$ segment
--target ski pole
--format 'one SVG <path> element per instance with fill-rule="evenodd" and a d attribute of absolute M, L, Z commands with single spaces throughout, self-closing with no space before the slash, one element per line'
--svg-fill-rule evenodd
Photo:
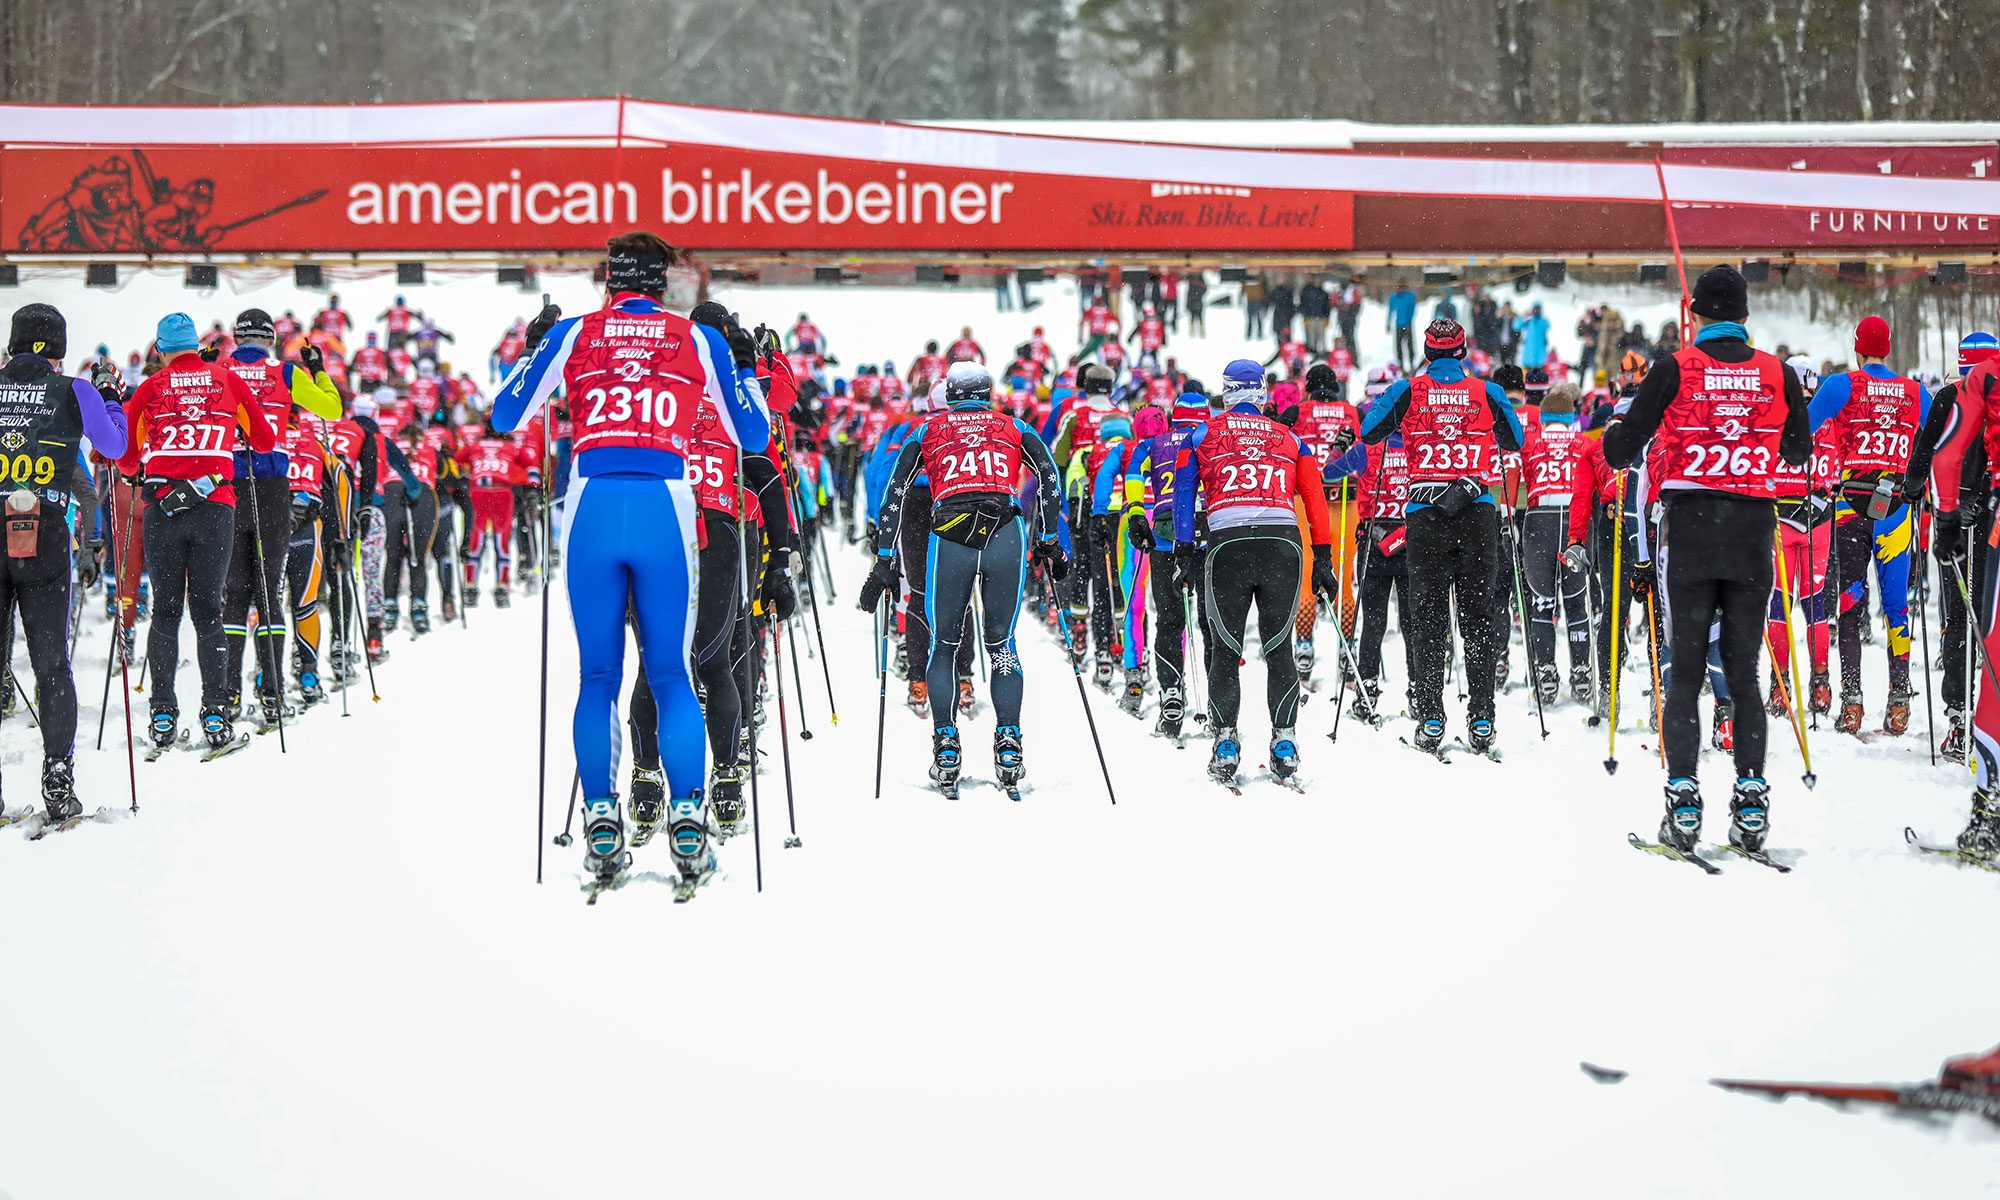
<path fill-rule="evenodd" d="M 824 641 L 817 600 L 817 588 L 808 590 L 808 595 L 815 636 L 819 649 L 819 655 L 829 702 L 830 722 L 835 728 L 839 724 L 837 704 L 834 698 Z M 830 598 L 832 593 L 829 585 Z"/>
<path fill-rule="evenodd" d="M 1656 615 L 1656 595 L 1658 584 L 1656 580 L 1654 585 L 1646 591 L 1646 613 L 1649 662 L 1653 684 L 1653 705 L 1655 709 L 1655 723 L 1661 735 L 1656 739 L 1662 764 L 1666 765 L 1663 706 L 1664 701 L 1659 658 L 1662 633 Z M 1705 669 L 1698 662 L 1696 670 Z"/>
<path fill-rule="evenodd" d="M 798 619 L 796 615 L 787 624 L 790 634 L 786 641 L 795 681 L 795 692 L 800 696 L 801 718 L 801 740 L 807 741 L 812 740 L 813 735 L 808 726 L 808 716 L 803 697 L 804 691 L 799 665 L 797 645 L 798 633 Z"/>
<path fill-rule="evenodd" d="M 138 791 L 136 781 L 136 766 L 130 700 L 129 656 L 121 653 L 121 697 L 126 722 L 128 749 L 128 772 L 131 790 L 131 812 L 138 813 Z M 132 486 L 132 495 L 128 503 L 126 526 L 118 562 L 118 618 L 113 624 L 114 649 L 122 645 L 123 625 L 123 610 L 122 579 L 127 567 L 129 543 L 132 523 L 137 517 L 138 486 L 136 482 Z M 99 745 L 101 749 L 103 715 L 101 711 Z M 107 670 L 107 690 L 109 681 Z"/>
<path fill-rule="evenodd" d="M 371 690 L 371 702 L 379 703 L 381 699 L 373 672 L 374 660 L 367 652 L 364 620 L 362 614 L 361 588 L 358 576 L 358 567 L 352 563 L 348 563 L 348 580 L 350 605 L 355 611 L 354 615 L 355 629 L 362 636 L 362 655 Z M 361 549 L 357 544 L 355 552 L 358 558 Z M 144 672 L 142 663 L 142 677 Z"/>
<path fill-rule="evenodd" d="M 545 573 L 541 592 L 539 694 L 536 865 L 536 883 L 542 883 L 544 854 L 546 773 L 548 751 L 548 698 L 550 581 L 547 575 L 549 515 L 549 504 L 542 505 L 543 555 L 538 561 Z M 545 484 L 552 476 L 551 449 L 553 438 L 553 414 L 546 414 L 543 428 L 541 477 Z M 564 832 L 556 844 L 565 847 L 570 844 L 569 821 L 566 817 Z M 580 772 L 573 779 L 571 813 L 580 781 Z M 369 662 L 371 691 L 374 685 L 371 658 Z"/>
<path fill-rule="evenodd" d="M 1791 721 L 1800 750 L 1804 767 L 1803 781 L 1810 791 L 1816 784 L 1816 776 L 1811 767 L 1809 747 L 1797 700 L 1798 673 L 1796 648 L 1792 619 L 1793 598 L 1789 583 L 1788 565 L 1783 550 L 1781 533 L 1774 529 L 1774 540 L 1777 546 L 1777 558 L 1781 601 L 1785 604 L 1787 650 L 1793 694 L 1788 700 Z"/>
<path fill-rule="evenodd" d="M 877 749 L 875 760 L 875 783 L 874 798 L 879 799 L 881 792 L 886 710 L 889 618 L 886 609 L 888 598 L 885 590 L 882 601 L 878 602 L 877 611 L 878 637 L 878 726 Z"/>
<path fill-rule="evenodd" d="M 1524 626 L 1530 622 L 1529 611 L 1525 601 L 1522 581 L 1521 544 L 1513 539 L 1505 518 L 1502 518 L 1502 537 L 1509 543 L 1516 604 L 1523 618 Z M 1543 703 L 1538 682 L 1535 677 L 1532 653 L 1523 653 L 1529 663 L 1529 681 L 1534 698 L 1541 736 L 1545 741 L 1548 736 Z M 1531 650 L 1531 638 L 1525 638 L 1528 643 Z M 1560 576 L 1556 586 L 1560 589 Z M 1553 628 L 1550 636 L 1553 643 Z"/>
<path fill-rule="evenodd" d="M 1072 661 L 1073 674 L 1099 761 L 1111 804 L 1116 806 L 1116 799 L 1108 769 L 1108 764 L 1104 756 L 1088 698 L 1081 669 L 1081 662 Z"/>
<path fill-rule="evenodd" d="M 1622 561 L 1623 557 L 1626 472 L 1619 471 L 1615 515 L 1613 520 L 1612 577 L 1611 606 L 1606 618 L 1610 628 L 1610 650 L 1607 670 L 1610 677 L 1607 700 L 1607 713 L 1609 728 L 1607 757 L 1603 765 L 1609 775 L 1617 772 L 1616 737 L 1619 721 L 1618 691 L 1622 674 L 1621 646 L 1624 630 Z"/>
<path fill-rule="evenodd" d="M 1813 536 L 1818 523 L 1809 494 L 1805 513 L 1807 521 L 1807 555 L 1805 565 L 1805 579 L 1801 582 L 1809 586 L 1817 561 Z M 1825 599 L 1825 572 L 1821 567 L 1821 580 L 1815 596 L 1820 625 L 1824 626 L 1827 618 Z M 1812 730 L 1817 730 L 1818 711 L 1806 697 Z M 1807 634 L 1807 653 L 1810 654 L 1811 622 L 1809 618 Z M 1794 695 L 1793 703 L 1797 703 L 1797 675 L 1794 671 L 1793 685 Z M 1815 610 L 1808 609 L 1809 613 Z"/>
<path fill-rule="evenodd" d="M 563 832 L 553 839 L 554 844 L 560 847 L 567 847 L 572 844 L 571 826 L 576 809 L 580 785 L 580 772 L 573 774 L 572 784 Z"/>
<path fill-rule="evenodd" d="M 1935 766 L 1937 759 L 1937 742 L 1935 736 L 1931 653 L 1928 636 L 1928 625 L 1925 600 L 1919 599 L 1916 603 L 1918 621 L 1922 637 L 1922 647 L 1924 660 L 1927 737 L 1930 742 L 1931 765 Z M 1912 564 L 1912 574 L 1920 567 L 1927 573 L 1928 567 L 1923 562 L 1923 555 L 1920 548 Z"/>
<path fill-rule="evenodd" d="M 464 586 L 459 537 L 454 534 L 449 539 L 452 567 L 452 589 L 460 594 L 457 606 L 461 620 L 461 629 L 469 629 L 469 619 L 467 613 L 467 606 L 464 602 Z M 497 549 L 496 551 L 496 577 L 498 570 Z"/>
<path fill-rule="evenodd" d="M 39 717 L 32 702 L 20 681 L 18 671 L 10 674 L 16 693 L 26 706 L 32 723 L 38 728 L 40 724 Z"/>
<path fill-rule="evenodd" d="M 135 514 L 132 506 L 136 504 L 137 485 L 133 484 L 134 497 L 128 504 L 124 531 L 121 536 L 114 585 L 117 593 L 116 616 L 113 623 L 111 652 L 107 656 L 103 698 L 100 703 L 100 721 L 95 748 L 101 751 L 108 708 L 108 699 L 114 658 L 123 657 L 124 601 L 122 586 L 129 550 L 131 529 Z M 120 689 L 129 688 L 129 663 L 127 663 Z M 115 472 L 108 482 L 108 487 L 117 487 Z M 125 702 L 129 712 L 129 691 Z M 115 493 L 113 502 L 115 510 Z"/>
<path fill-rule="evenodd" d="M 783 842 L 784 848 L 796 848 L 802 845 L 797 829 L 790 757 L 788 725 L 784 693 L 782 684 L 783 670 L 781 662 L 774 664 L 773 673 L 776 679 L 776 689 L 781 731 L 781 744 L 787 807 L 789 835 Z M 780 625 L 775 618 L 775 614 L 771 614 L 771 636 L 773 640 L 773 657 L 777 656 L 776 639 L 781 638 Z"/>
<path fill-rule="evenodd" d="M 837 600 L 838 596 L 835 587 L 829 553 L 826 547 L 824 538 L 816 535 L 813 539 L 825 576 L 830 600 Z"/>
<path fill-rule="evenodd" d="M 762 589 L 754 586 L 749 570 L 746 509 L 743 467 L 743 451 L 736 453 L 736 522 L 738 550 L 740 608 L 737 618 L 737 632 L 744 636 L 744 685 L 742 703 L 749 710 L 748 733 L 753 849 L 757 893 L 761 894 L 763 886 L 760 797 L 755 709 L 757 694 L 757 668 L 761 659 L 761 645 L 756 635 L 753 613 L 754 598 Z"/>
<path fill-rule="evenodd" d="M 263 584 L 261 602 L 266 610 L 254 635 L 260 639 L 268 638 L 270 629 L 283 629 L 282 612 L 277 605 L 264 546 L 265 541 L 258 496 L 257 480 L 252 469 L 246 489 L 250 496 L 253 530 L 252 546 L 258 573 Z M 270 684 L 277 698 L 275 708 L 281 754 L 287 753 L 284 724 L 284 696 L 283 645 L 281 640 L 270 656 L 271 660 L 267 668 L 272 676 Z M 260 662 L 265 658 L 261 646 L 252 645 Z"/>

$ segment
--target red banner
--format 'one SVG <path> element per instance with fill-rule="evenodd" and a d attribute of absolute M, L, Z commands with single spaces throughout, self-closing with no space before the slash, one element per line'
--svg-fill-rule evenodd
<path fill-rule="evenodd" d="M 1778 208 L 1743 205 L 1676 205 L 1676 225 L 1684 245 L 1764 249 L 1933 247 L 1960 246 L 1991 249 L 2000 244 L 2000 218 L 1924 212 L 1821 206 Z M 1951 145 L 1761 145 L 1668 147 L 1662 158 L 1671 163 L 1795 172 L 1830 172 L 1846 175 L 1948 180 L 2000 180 L 2000 149 L 1992 144 L 1967 143 Z"/>
<path fill-rule="evenodd" d="M 1114 251 L 1187 249 L 1342 250 L 1353 246 L 1353 199 L 1347 192 L 1207 185 L 1198 181 L 1097 179 L 943 166 L 923 166 L 704 147 L 382 147 L 241 145 L 203 148 L 94 149 L 9 148 L 0 152 L 0 225 L 7 250 L 29 253 L 439 251 L 533 252 L 598 249 L 611 234 L 645 227 L 698 250 Z"/>

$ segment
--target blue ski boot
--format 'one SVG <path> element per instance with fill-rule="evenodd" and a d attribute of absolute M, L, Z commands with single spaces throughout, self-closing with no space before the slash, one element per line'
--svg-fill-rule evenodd
<path fill-rule="evenodd" d="M 1208 772 L 1218 782 L 1233 783 L 1240 767 L 1241 748 L 1237 730 L 1232 727 L 1217 730 Z"/>
<path fill-rule="evenodd" d="M 1731 826 L 1728 838 L 1730 845 L 1749 854 L 1762 854 L 1768 831 L 1768 813 L 1769 791 L 1766 782 L 1760 778 L 1739 778 L 1735 785 L 1730 804 Z"/>
<path fill-rule="evenodd" d="M 1703 813 L 1702 800 L 1697 783 L 1693 778 L 1681 777 L 1670 780 L 1665 788 L 1666 810 L 1659 829 L 1659 841 L 1685 854 L 1692 854 L 1698 842 Z"/>
<path fill-rule="evenodd" d="M 1299 753 L 1295 738 L 1295 729 L 1288 727 L 1274 729 L 1270 752 L 1270 764 L 1273 774 L 1280 779 L 1289 779 L 1298 772 L 1300 764 Z"/>

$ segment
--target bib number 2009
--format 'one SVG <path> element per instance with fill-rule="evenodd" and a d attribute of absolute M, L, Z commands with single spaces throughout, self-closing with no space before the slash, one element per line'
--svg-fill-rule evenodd
<path fill-rule="evenodd" d="M 659 390 L 649 387 L 634 388 L 619 385 L 608 388 L 593 388 L 586 392 L 584 398 L 587 409 L 585 426 L 591 428 L 607 424 L 624 424 L 633 420 L 635 413 L 639 424 L 673 425 L 676 415 L 676 399 L 670 390 Z"/>
<path fill-rule="evenodd" d="M 25 454 L 0 457 L 0 482 L 18 485 L 27 484 L 46 486 L 53 482 L 56 474 L 56 463 L 54 457 L 48 455 L 34 456 Z"/>
<path fill-rule="evenodd" d="M 1685 473 L 1689 478 L 1732 477 L 1763 474 L 1769 471 L 1771 454 L 1767 447 L 1738 446 L 1732 447 L 1698 445 L 1688 446 L 1689 460 Z"/>

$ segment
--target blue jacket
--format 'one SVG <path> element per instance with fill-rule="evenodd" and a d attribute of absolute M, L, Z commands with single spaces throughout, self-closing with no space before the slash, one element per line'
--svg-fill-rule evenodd
<path fill-rule="evenodd" d="M 1363 442 L 1370 444 L 1383 440 L 1396 431 L 1407 409 L 1411 392 L 1409 379 L 1399 379 L 1371 407 L 1363 421 L 1361 435 Z M 1496 430 L 1502 426 L 1511 431 L 1512 448 L 1518 449 L 1524 435 L 1519 416 L 1503 389 L 1491 382 L 1485 382 L 1484 387 L 1495 418 Z M 1457 382 L 1467 377 L 1463 361 L 1455 358 L 1444 358 L 1429 361 L 1424 372 L 1433 379 L 1447 383 Z M 1490 491 L 1479 496 L 1479 503 L 1494 504 Z M 1412 501 L 1406 506 L 1406 513 L 1428 506 Z M 1507 439 L 1499 438 L 1502 447 L 1507 448 Z"/>

